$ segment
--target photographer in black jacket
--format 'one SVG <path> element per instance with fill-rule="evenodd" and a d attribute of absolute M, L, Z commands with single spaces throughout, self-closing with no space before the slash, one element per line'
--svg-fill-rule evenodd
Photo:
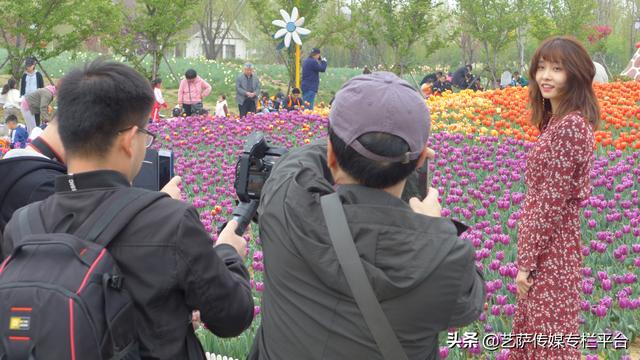
<path fill-rule="evenodd" d="M 407 183 L 427 158 L 433 158 L 434 152 L 426 147 L 430 126 L 429 112 L 422 97 L 405 81 L 390 73 L 379 72 L 351 78 L 336 95 L 329 118 L 329 138 L 295 149 L 279 159 L 264 186 L 258 211 L 265 266 L 265 285 L 262 310 L 262 319 L 249 360 L 382 359 L 382 355 L 356 303 L 329 235 L 320 200 L 323 195 L 338 192 L 350 231 L 365 272 L 384 313 L 408 358 L 414 360 L 436 359 L 438 355 L 438 333 L 452 327 L 463 326 L 476 320 L 482 311 L 486 293 L 483 279 L 475 264 L 475 252 L 470 242 L 458 238 L 459 232 L 465 228 L 442 216 L 437 190 L 431 187 L 424 201 L 414 197 L 407 203 L 400 198 Z M 415 196 L 418 191 L 412 190 L 408 194 Z"/>
<path fill-rule="evenodd" d="M 197 211 L 190 205 L 166 196 L 151 204 L 135 216 L 107 248 L 116 261 L 124 278 L 123 286 L 131 295 L 136 307 L 136 325 L 142 359 L 206 359 L 190 322 L 192 311 L 198 309 L 202 320 L 214 334 L 224 337 L 237 336 L 250 325 L 253 317 L 253 304 L 248 272 L 243 263 L 246 246 L 245 239 L 234 234 L 236 224 L 233 220 L 221 233 L 215 247 L 200 221 Z M 68 173 L 55 179 L 55 194 L 38 204 L 47 232 L 74 232 L 99 205 L 121 192 L 132 191 L 131 182 L 139 171 L 147 149 L 156 136 L 145 129 L 154 99 L 149 82 L 134 70 L 120 63 L 95 61 L 82 69 L 76 69 L 66 75 L 59 90 L 58 111 L 59 132 L 66 154 Z M 11 230 L 16 217 L 9 222 L 2 247 L 6 255 L 13 249 Z"/>

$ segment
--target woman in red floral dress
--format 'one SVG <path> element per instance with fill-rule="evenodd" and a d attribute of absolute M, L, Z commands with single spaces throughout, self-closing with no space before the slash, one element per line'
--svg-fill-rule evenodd
<path fill-rule="evenodd" d="M 537 50 L 531 62 L 529 92 L 532 111 L 532 123 L 540 129 L 541 135 L 528 154 L 525 177 L 528 190 L 518 227 L 518 274 L 516 280 L 518 291 L 518 303 L 512 333 L 517 344 L 518 337 L 521 344 L 512 349 L 510 359 L 534 359 L 549 360 L 580 359 L 579 312 L 579 295 L 580 270 L 582 262 L 580 228 L 580 203 L 591 195 L 590 173 L 592 168 L 594 140 L 593 132 L 600 118 L 598 104 L 592 85 L 595 69 L 592 60 L 582 45 L 573 39 L 566 37 L 554 37 L 543 42 Z"/>

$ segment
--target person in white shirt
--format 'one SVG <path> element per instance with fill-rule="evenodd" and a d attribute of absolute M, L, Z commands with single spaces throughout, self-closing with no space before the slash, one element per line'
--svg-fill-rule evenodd
<path fill-rule="evenodd" d="M 3 87 L 0 96 L 0 101 L 3 105 L 4 113 L 4 122 L 9 115 L 14 115 L 18 119 L 21 113 L 20 108 L 21 100 L 19 91 L 16 87 L 16 80 L 11 77 Z"/>
<path fill-rule="evenodd" d="M 226 99 L 226 97 L 224 94 L 220 94 L 218 100 L 216 104 L 215 112 L 215 116 L 220 117 L 229 117 L 228 106 Z"/>

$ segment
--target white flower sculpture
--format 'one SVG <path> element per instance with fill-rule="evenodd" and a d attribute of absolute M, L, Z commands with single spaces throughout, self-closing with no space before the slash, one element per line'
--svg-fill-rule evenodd
<path fill-rule="evenodd" d="M 300 35 L 307 35 L 312 31 L 301 27 L 304 23 L 304 17 L 297 18 L 299 16 L 297 7 L 294 7 L 290 16 L 284 9 L 279 10 L 283 20 L 280 19 L 272 21 L 272 24 L 281 27 L 274 35 L 275 40 L 284 36 L 284 46 L 288 48 L 290 46 L 292 38 L 297 45 L 302 45 Z"/>

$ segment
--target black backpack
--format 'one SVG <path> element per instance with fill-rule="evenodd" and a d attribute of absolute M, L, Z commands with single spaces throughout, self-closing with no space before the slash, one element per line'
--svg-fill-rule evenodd
<path fill-rule="evenodd" d="M 166 194 L 133 188 L 119 190 L 93 212 L 74 234 L 66 233 L 46 233 L 40 213 L 40 202 L 28 205 L 16 211 L 7 229 L 12 235 L 14 250 L 0 266 L 0 360 L 87 359 L 140 359 L 134 316 L 134 305 L 128 293 L 123 287 L 123 279 L 116 263 L 107 250 L 108 243 L 121 232 L 140 211 Z"/>

